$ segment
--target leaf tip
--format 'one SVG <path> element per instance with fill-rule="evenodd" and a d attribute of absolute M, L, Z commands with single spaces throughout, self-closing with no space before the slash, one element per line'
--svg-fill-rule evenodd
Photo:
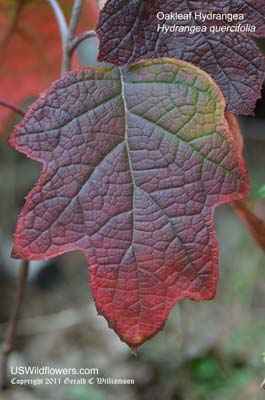
<path fill-rule="evenodd" d="M 125 342 L 129 347 L 133 354 L 136 356 L 138 355 L 138 351 L 139 347 L 150 337 L 145 337 L 145 335 L 142 335 L 138 333 L 134 336 L 129 338 L 121 338 L 121 340 L 125 341 Z"/>
<path fill-rule="evenodd" d="M 140 345 L 129 345 L 130 348 L 134 356 L 137 357 L 138 355 L 138 350 Z"/>

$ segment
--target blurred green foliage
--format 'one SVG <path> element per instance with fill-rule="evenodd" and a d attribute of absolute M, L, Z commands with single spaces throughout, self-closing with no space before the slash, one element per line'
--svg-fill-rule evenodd
<path fill-rule="evenodd" d="M 255 205 L 257 201 L 265 198 L 265 184 L 261 186 L 252 197 L 250 204 L 250 209 L 253 210 Z"/>
<path fill-rule="evenodd" d="M 201 357 L 191 360 L 188 366 L 191 376 L 196 386 L 198 395 L 203 399 L 208 399 L 207 395 L 211 395 L 218 391 L 222 390 L 236 391 L 251 380 L 254 376 L 254 372 L 250 365 L 241 366 L 236 364 L 234 358 L 226 358 L 221 360 L 213 354 L 209 353 Z"/>

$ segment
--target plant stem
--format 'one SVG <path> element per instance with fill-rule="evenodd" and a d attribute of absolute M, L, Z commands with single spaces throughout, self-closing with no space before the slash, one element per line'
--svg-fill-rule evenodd
<path fill-rule="evenodd" d="M 246 199 L 242 199 L 240 200 L 234 201 L 230 204 L 236 214 L 239 216 L 242 221 L 247 227 L 256 241 L 265 252 L 265 223 L 252 212 L 249 207 L 248 201 Z"/>
<path fill-rule="evenodd" d="M 0 105 L 10 109 L 11 110 L 23 116 L 25 115 L 25 111 L 21 108 L 9 102 L 2 99 L 0 99 Z"/>
<path fill-rule="evenodd" d="M 1 385 L 0 387 L 3 391 L 7 386 L 7 371 L 9 355 L 10 355 L 13 349 L 14 345 L 14 341 L 18 319 L 23 301 L 26 284 L 28 274 L 29 266 L 29 261 L 23 260 L 21 264 L 20 274 L 19 278 L 19 282 L 17 288 L 15 300 L 12 311 L 11 316 L 8 327 L 3 346 L 2 354 L 1 367 Z"/>
<path fill-rule="evenodd" d="M 81 13 L 83 5 L 83 0 L 75 0 L 74 4 L 70 21 L 68 31 L 68 40 L 71 41 L 74 37 L 76 33 L 77 28 Z"/>
<path fill-rule="evenodd" d="M 64 44 L 64 48 L 62 66 L 62 73 L 66 72 L 66 71 L 70 70 L 71 66 L 71 60 L 72 56 L 71 45 L 73 40 L 76 33 L 77 28 L 81 13 L 83 4 L 83 0 L 75 0 L 70 20 L 67 34 L 66 38 L 66 42 Z"/>
<path fill-rule="evenodd" d="M 68 28 L 66 20 L 63 12 L 57 0 L 47 0 L 51 7 L 56 17 L 60 32 L 63 48 L 64 49 L 66 43 L 68 31 Z"/>
<path fill-rule="evenodd" d="M 95 37 L 97 37 L 97 33 L 94 31 L 92 29 L 81 34 L 74 38 L 68 47 L 68 50 L 71 57 L 72 55 L 75 50 L 80 44 L 82 42 L 87 39 Z"/>

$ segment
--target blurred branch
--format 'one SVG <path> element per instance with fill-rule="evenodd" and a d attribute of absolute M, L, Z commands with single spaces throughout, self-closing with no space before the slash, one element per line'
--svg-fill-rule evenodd
<path fill-rule="evenodd" d="M 29 266 L 29 261 L 23 260 L 21 266 L 19 281 L 17 289 L 16 294 L 15 300 L 11 315 L 10 321 L 9 321 L 6 335 L 4 341 L 2 353 L 1 364 L 0 378 L 1 384 L 0 389 L 5 389 L 7 385 L 7 371 L 9 355 L 13 350 L 14 345 L 14 341 L 18 320 L 18 319 L 23 301 L 26 284 L 28 274 Z"/>
<path fill-rule="evenodd" d="M 68 47 L 68 50 L 70 54 L 71 56 L 75 50 L 80 44 L 82 42 L 87 39 L 95 37 L 97 37 L 97 33 L 94 31 L 90 30 L 88 31 L 87 31 L 74 38 L 71 42 Z"/>
<path fill-rule="evenodd" d="M 21 13 L 26 3 L 26 1 L 25 0 L 21 0 L 21 1 L 17 3 L 15 12 L 14 13 L 9 27 L 6 31 L 6 32 L 1 39 L 1 46 L 3 47 L 8 45 L 8 42 L 13 32 L 16 30 Z"/>
<path fill-rule="evenodd" d="M 62 66 L 62 73 L 68 71 L 71 67 L 71 63 L 72 53 L 70 47 L 71 49 L 71 44 L 74 39 L 77 29 L 82 9 L 83 4 L 83 0 L 75 0 L 74 3 L 70 20 L 67 34 L 65 43 L 64 44 L 64 48 Z"/>
<path fill-rule="evenodd" d="M 65 48 L 67 37 L 68 32 L 68 28 L 66 20 L 63 12 L 57 0 L 47 0 L 53 10 L 54 13 L 57 20 L 60 31 L 63 48 Z"/>
<path fill-rule="evenodd" d="M 25 111 L 21 108 L 9 102 L 2 99 L 0 99 L 0 105 L 10 109 L 11 110 L 23 116 L 25 115 Z"/>
<path fill-rule="evenodd" d="M 250 210 L 248 200 L 244 199 L 240 199 L 242 200 L 232 201 L 231 206 L 236 214 L 240 217 L 241 220 L 246 226 L 262 249 L 265 251 L 265 223 L 259 218 Z"/>

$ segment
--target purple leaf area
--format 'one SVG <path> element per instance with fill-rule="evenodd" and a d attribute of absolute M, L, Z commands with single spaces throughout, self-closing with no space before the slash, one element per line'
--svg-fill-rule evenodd
<path fill-rule="evenodd" d="M 245 196 L 249 188 L 248 177 L 237 141 L 224 116 L 225 102 L 219 89 L 208 75 L 188 63 L 172 59 L 159 59 L 140 62 L 126 68 L 87 68 L 69 73 L 50 87 L 34 104 L 12 134 L 9 143 L 19 151 L 44 164 L 41 178 L 28 196 L 17 225 L 13 254 L 15 258 L 47 259 L 71 250 L 82 250 L 87 258 L 90 274 L 90 283 L 98 312 L 104 316 L 122 339 L 134 349 L 161 329 L 173 305 L 183 298 L 199 300 L 210 299 L 215 295 L 217 278 L 218 249 L 213 221 L 213 211 L 216 206 Z"/>
<path fill-rule="evenodd" d="M 251 38 L 245 34 L 237 33 L 211 33 L 209 29 L 205 32 L 198 32 L 193 34 L 186 32 L 172 32 L 164 33 L 157 27 L 164 24 L 169 27 L 175 25 L 199 27 L 201 25 L 229 25 L 239 23 L 243 25 L 251 24 L 256 26 L 256 31 L 250 35 L 260 37 L 265 36 L 265 0 L 248 1 L 238 0 L 190 1 L 164 0 L 160 1 L 140 0 L 109 0 L 102 11 L 97 29 L 100 40 L 99 60 L 107 61 L 116 65 L 127 65 L 141 59 L 161 57 L 172 57 L 185 60 L 194 64 L 209 73 L 220 87 L 227 102 L 227 110 L 237 114 L 252 115 L 257 99 L 261 97 L 261 89 L 265 74 L 265 58 Z M 232 22 L 226 21 L 206 20 L 206 23 L 194 18 L 194 12 L 211 13 L 243 13 L 246 19 Z M 186 14 L 192 12 L 192 20 L 158 20 L 157 12 Z"/>

